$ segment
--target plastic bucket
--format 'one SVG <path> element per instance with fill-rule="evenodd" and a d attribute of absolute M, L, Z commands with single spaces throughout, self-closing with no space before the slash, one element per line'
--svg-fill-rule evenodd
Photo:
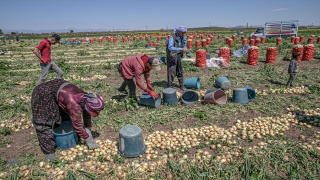
<path fill-rule="evenodd" d="M 223 89 L 224 90 L 228 90 L 231 86 L 231 84 L 227 77 L 223 76 L 218 77 L 215 81 L 216 86 L 217 86 Z"/>
<path fill-rule="evenodd" d="M 214 89 L 210 89 L 205 92 L 205 94 L 206 94 L 219 90 L 221 90 L 221 88 L 212 88 Z"/>
<path fill-rule="evenodd" d="M 159 56 L 159 58 L 162 62 L 166 64 L 167 63 L 167 59 L 166 56 Z"/>
<path fill-rule="evenodd" d="M 155 49 L 158 50 L 161 48 L 158 46 L 156 46 Z"/>
<path fill-rule="evenodd" d="M 53 129 L 53 133 L 55 137 L 57 148 L 61 150 L 66 150 L 73 147 L 77 145 L 78 141 L 78 137 L 77 133 L 73 131 L 72 121 L 62 121 L 61 125 L 56 128 Z"/>
<path fill-rule="evenodd" d="M 119 153 L 127 157 L 136 157 L 144 153 L 146 149 L 146 147 L 144 143 L 144 139 L 143 137 L 141 128 L 135 125 L 129 125 L 120 129 L 119 135 L 119 139 L 118 148 Z"/>
<path fill-rule="evenodd" d="M 190 105 L 195 104 L 197 103 L 199 99 L 199 95 L 194 91 L 190 90 L 185 90 L 182 95 L 181 97 L 181 101 L 185 104 Z"/>
<path fill-rule="evenodd" d="M 176 90 L 172 88 L 166 88 L 162 91 L 163 95 L 163 102 L 166 104 L 176 105 L 178 102 L 177 93 L 176 95 Z"/>
<path fill-rule="evenodd" d="M 236 103 L 245 104 L 247 104 L 249 102 L 248 97 L 248 92 L 246 88 L 234 88 L 233 90 L 233 94 L 232 101 Z"/>
<path fill-rule="evenodd" d="M 146 44 L 145 47 L 148 48 L 151 46 L 148 44 Z"/>
<path fill-rule="evenodd" d="M 254 98 L 255 100 L 256 94 L 256 93 L 253 88 L 252 88 L 248 86 L 245 86 L 243 87 L 247 89 L 248 97 L 248 101 L 251 102 Z"/>
<path fill-rule="evenodd" d="M 184 85 L 187 89 L 188 88 L 200 89 L 200 79 L 197 77 L 193 77 L 195 78 L 189 78 L 185 79 Z"/>
<path fill-rule="evenodd" d="M 205 95 L 204 98 L 204 102 L 208 104 L 226 104 L 227 100 L 227 96 L 224 91 L 220 90 L 216 90 L 216 91 L 211 92 Z"/>
<path fill-rule="evenodd" d="M 157 99 L 153 99 L 153 97 L 148 94 L 142 94 L 140 97 L 140 102 L 138 102 L 142 105 L 144 105 L 157 108 L 160 106 L 161 102 L 161 98 L 160 95 Z"/>
<path fill-rule="evenodd" d="M 206 59 L 210 59 L 210 54 L 206 54 Z"/>

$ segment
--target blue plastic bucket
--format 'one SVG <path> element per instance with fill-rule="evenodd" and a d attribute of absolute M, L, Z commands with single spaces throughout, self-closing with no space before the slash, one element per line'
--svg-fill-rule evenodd
<path fill-rule="evenodd" d="M 210 54 L 206 54 L 206 59 L 210 59 Z"/>
<path fill-rule="evenodd" d="M 247 89 L 248 97 L 249 102 L 251 102 L 254 98 L 255 100 L 256 94 L 256 93 L 253 88 L 252 88 L 248 86 L 245 86 L 243 87 Z"/>
<path fill-rule="evenodd" d="M 158 56 L 158 59 L 161 59 L 159 60 L 166 64 L 166 56 Z"/>
<path fill-rule="evenodd" d="M 73 147 L 77 145 L 78 141 L 78 136 L 76 132 L 74 131 L 73 130 L 72 122 L 70 121 L 62 121 L 61 125 L 56 128 L 53 129 L 53 133 L 55 137 L 57 148 L 62 150 L 66 150 Z"/>
<path fill-rule="evenodd" d="M 148 48 L 151 46 L 148 44 L 146 44 L 145 47 Z"/>
<path fill-rule="evenodd" d="M 148 94 L 142 94 L 140 97 L 140 102 L 138 102 L 142 105 L 153 107 L 157 108 L 159 107 L 161 103 L 161 98 L 159 94 L 159 97 L 156 99 L 155 99 L 151 96 Z"/>
<path fill-rule="evenodd" d="M 156 46 L 155 49 L 158 50 L 161 48 L 158 46 Z"/>
<path fill-rule="evenodd" d="M 181 97 L 181 101 L 185 104 L 190 105 L 195 104 L 197 103 L 199 99 L 199 95 L 194 91 L 190 90 L 185 90 L 182 95 Z"/>
<path fill-rule="evenodd" d="M 233 91 L 232 101 L 236 103 L 245 104 L 247 104 L 249 102 L 248 97 L 248 92 L 246 88 L 234 88 Z"/>
<path fill-rule="evenodd" d="M 205 95 L 204 98 L 204 102 L 208 104 L 226 104 L 227 100 L 227 96 L 224 91 L 220 90 L 216 90 L 216 91 L 211 92 Z"/>
<path fill-rule="evenodd" d="M 193 78 L 186 78 L 184 84 L 185 87 L 187 88 L 196 89 L 200 89 L 200 79 L 199 77 L 195 77 Z"/>
<path fill-rule="evenodd" d="M 127 157 L 136 157 L 144 153 L 146 149 L 146 147 L 144 143 L 144 139 L 143 137 L 141 128 L 135 125 L 129 125 L 120 129 L 119 135 L 119 139 L 118 148 L 119 153 Z"/>
<path fill-rule="evenodd" d="M 165 104 L 176 105 L 178 102 L 177 93 L 176 95 L 176 90 L 173 88 L 166 88 L 162 91 L 163 95 L 163 101 Z"/>
<path fill-rule="evenodd" d="M 217 86 L 223 89 L 224 90 L 228 90 L 231 86 L 231 84 L 227 77 L 223 76 L 218 77 L 215 81 L 216 86 Z"/>
<path fill-rule="evenodd" d="M 205 94 L 206 94 L 219 90 L 221 90 L 221 88 L 212 88 L 214 89 L 210 89 L 205 92 Z"/>

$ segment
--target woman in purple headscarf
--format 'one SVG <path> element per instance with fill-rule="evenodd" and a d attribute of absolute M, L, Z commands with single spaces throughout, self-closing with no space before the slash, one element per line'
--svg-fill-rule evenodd
<path fill-rule="evenodd" d="M 174 29 L 174 33 L 169 37 L 168 42 L 166 49 L 167 65 L 167 81 L 168 79 L 167 85 L 168 87 L 172 87 L 172 83 L 175 77 L 177 76 L 181 90 L 185 90 L 184 84 L 184 80 L 183 75 L 184 71 L 182 66 L 181 59 L 182 58 L 184 53 L 190 53 L 190 52 L 187 48 L 187 40 L 185 35 L 187 31 L 187 29 L 185 26 L 181 26 Z"/>
<path fill-rule="evenodd" d="M 53 128 L 61 124 L 61 120 L 71 120 L 75 132 L 82 138 L 83 138 L 90 149 L 95 149 L 99 147 L 93 139 L 91 132 L 92 121 L 91 120 L 91 116 L 96 117 L 99 115 L 100 111 L 104 109 L 104 101 L 100 95 L 93 93 L 87 93 L 78 87 L 68 82 L 61 79 L 57 79 L 40 84 L 34 88 L 32 95 L 31 104 L 33 117 L 32 121 L 36 131 L 39 142 L 39 145 L 43 153 L 47 155 L 47 159 L 51 160 L 55 159 L 54 151 L 55 153 L 56 144 L 53 132 Z"/>

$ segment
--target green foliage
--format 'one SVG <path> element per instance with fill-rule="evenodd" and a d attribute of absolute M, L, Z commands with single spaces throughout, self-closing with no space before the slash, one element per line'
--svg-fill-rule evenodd
<path fill-rule="evenodd" d="M 200 68 L 195 66 L 195 64 L 193 63 L 182 61 L 182 63 L 184 70 L 185 73 L 198 72 L 200 72 Z"/>
<path fill-rule="evenodd" d="M 86 56 L 91 54 L 88 53 L 84 50 L 79 50 L 78 52 L 77 50 L 77 55 L 80 56 Z"/>
<path fill-rule="evenodd" d="M 118 64 L 113 64 L 110 62 L 105 63 L 107 64 L 103 64 L 103 69 L 109 69 L 107 70 L 113 69 L 117 69 Z"/>
<path fill-rule="evenodd" d="M 318 84 L 313 84 L 315 85 L 311 85 L 309 88 L 309 90 L 312 92 L 310 93 L 320 94 L 320 85 Z"/>
<path fill-rule="evenodd" d="M 4 169 L 7 163 L 7 160 L 2 157 L 0 157 L 0 169 Z"/>
<path fill-rule="evenodd" d="M 63 56 L 64 54 L 64 52 L 57 52 L 56 55 L 59 56 Z"/>
<path fill-rule="evenodd" d="M 196 117 L 201 119 L 199 120 L 204 120 L 208 118 L 208 117 L 205 111 L 199 110 L 201 111 L 198 111 L 193 114 L 195 118 Z"/>
<path fill-rule="evenodd" d="M 2 60 L 0 60 L 0 69 L 2 70 L 6 70 L 10 69 L 10 66 L 8 66 L 12 63 L 11 62 Z"/>
<path fill-rule="evenodd" d="M 12 131 L 10 128 L 6 127 L 2 128 L 0 131 L 0 135 L 7 136 L 5 135 L 10 135 Z"/>
<path fill-rule="evenodd" d="M 10 137 L 10 139 L 4 140 L 0 140 L 0 147 L 4 145 L 9 144 L 13 141 L 12 140 Z"/>
<path fill-rule="evenodd" d="M 54 63 L 56 63 L 58 67 L 59 67 L 66 73 L 68 73 L 72 68 L 70 64 L 66 62 L 68 61 L 65 59 L 59 59 Z"/>

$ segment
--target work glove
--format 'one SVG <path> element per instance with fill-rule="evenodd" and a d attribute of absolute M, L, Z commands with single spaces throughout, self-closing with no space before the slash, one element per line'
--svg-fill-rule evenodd
<path fill-rule="evenodd" d="M 155 99 L 157 99 L 159 95 L 153 91 L 149 90 L 151 91 L 148 92 L 150 95 L 151 96 Z"/>
<path fill-rule="evenodd" d="M 150 81 L 147 81 L 147 86 L 149 90 L 153 91 L 153 89 L 150 83 Z"/>
<path fill-rule="evenodd" d="M 86 143 L 89 149 L 97 149 L 98 147 L 97 143 L 94 141 L 90 130 L 91 129 L 85 128 L 85 130 L 88 134 L 90 136 L 86 139 L 85 140 Z"/>

